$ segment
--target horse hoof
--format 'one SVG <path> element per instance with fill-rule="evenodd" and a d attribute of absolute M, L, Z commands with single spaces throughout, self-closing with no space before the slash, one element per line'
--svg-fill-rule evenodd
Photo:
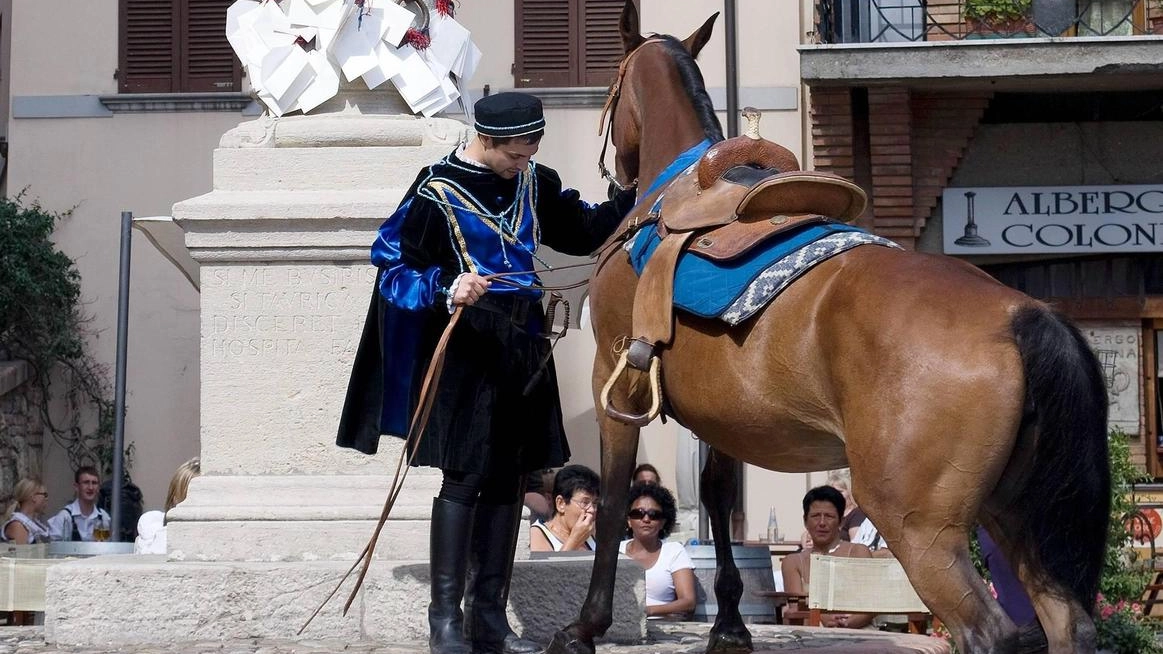
<path fill-rule="evenodd" d="M 1015 650 L 1015 654 L 1043 654 L 1048 651 L 1048 644 L 1046 635 L 1039 623 L 1036 622 L 1021 628 L 1017 640 L 1017 645 Z"/>
<path fill-rule="evenodd" d="M 574 636 L 563 631 L 557 631 L 554 635 L 552 640 L 546 649 L 544 654 L 594 654 L 595 650 L 592 643 L 586 643 Z"/>
<path fill-rule="evenodd" d="M 742 654 L 749 653 L 754 649 L 750 632 L 745 628 L 739 631 L 711 632 L 706 650 L 707 654 Z"/>

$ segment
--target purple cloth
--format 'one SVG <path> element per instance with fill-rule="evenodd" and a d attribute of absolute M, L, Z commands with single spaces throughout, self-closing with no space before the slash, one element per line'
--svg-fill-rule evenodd
<path fill-rule="evenodd" d="M 979 526 L 977 532 L 983 558 L 990 573 L 999 604 L 1014 623 L 1020 627 L 1036 622 L 1037 618 L 1028 596 L 997 544 L 989 535 L 985 529 Z"/>

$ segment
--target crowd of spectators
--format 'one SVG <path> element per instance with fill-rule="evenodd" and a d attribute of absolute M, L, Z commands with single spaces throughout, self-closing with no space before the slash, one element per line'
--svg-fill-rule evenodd
<path fill-rule="evenodd" d="M 7 501 L 0 501 L 0 542 L 23 545 L 63 541 L 86 542 L 101 542 L 113 539 L 116 528 L 107 509 L 109 498 L 102 496 L 102 483 L 99 471 L 94 466 L 82 466 L 73 473 L 73 499 L 54 512 L 49 512 L 49 494 L 45 485 L 37 478 L 20 479 L 14 486 Z M 195 457 L 180 466 L 171 480 L 164 511 L 151 511 L 141 514 L 140 507 L 129 517 L 130 525 L 116 534 L 122 541 L 136 537 L 135 553 L 166 553 L 164 522 L 166 513 L 184 499 L 190 480 L 200 473 L 199 459 Z M 127 510 L 123 502 L 123 516 Z"/>

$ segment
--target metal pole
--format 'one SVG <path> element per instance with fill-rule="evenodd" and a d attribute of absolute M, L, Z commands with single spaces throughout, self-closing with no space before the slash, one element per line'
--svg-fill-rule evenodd
<path fill-rule="evenodd" d="M 113 468 L 111 507 L 111 541 L 120 541 L 121 509 L 122 492 L 124 477 L 123 466 L 127 341 L 130 275 L 132 212 L 124 211 L 121 214 L 121 237 L 116 355 L 114 408 L 115 414 L 112 470 Z"/>
<path fill-rule="evenodd" d="M 727 124 L 727 137 L 739 136 L 739 115 L 737 47 L 736 16 L 736 0 L 725 0 L 724 14 L 725 28 L 726 66 L 726 102 Z"/>

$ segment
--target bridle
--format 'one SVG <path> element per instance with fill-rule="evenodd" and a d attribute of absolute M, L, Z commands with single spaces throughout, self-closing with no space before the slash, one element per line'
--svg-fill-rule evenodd
<path fill-rule="evenodd" d="M 599 119 L 599 137 L 605 132 L 605 136 L 598 163 L 600 176 L 620 191 L 624 191 L 636 188 L 639 180 L 635 179 L 627 184 L 620 183 L 614 174 L 607 169 L 604 162 L 605 156 L 612 137 L 614 117 L 615 112 L 620 95 L 621 86 L 629 64 L 633 57 L 644 47 L 649 44 L 662 42 L 661 38 L 649 38 L 639 45 L 624 58 L 620 64 L 616 80 L 610 88 Z"/>

